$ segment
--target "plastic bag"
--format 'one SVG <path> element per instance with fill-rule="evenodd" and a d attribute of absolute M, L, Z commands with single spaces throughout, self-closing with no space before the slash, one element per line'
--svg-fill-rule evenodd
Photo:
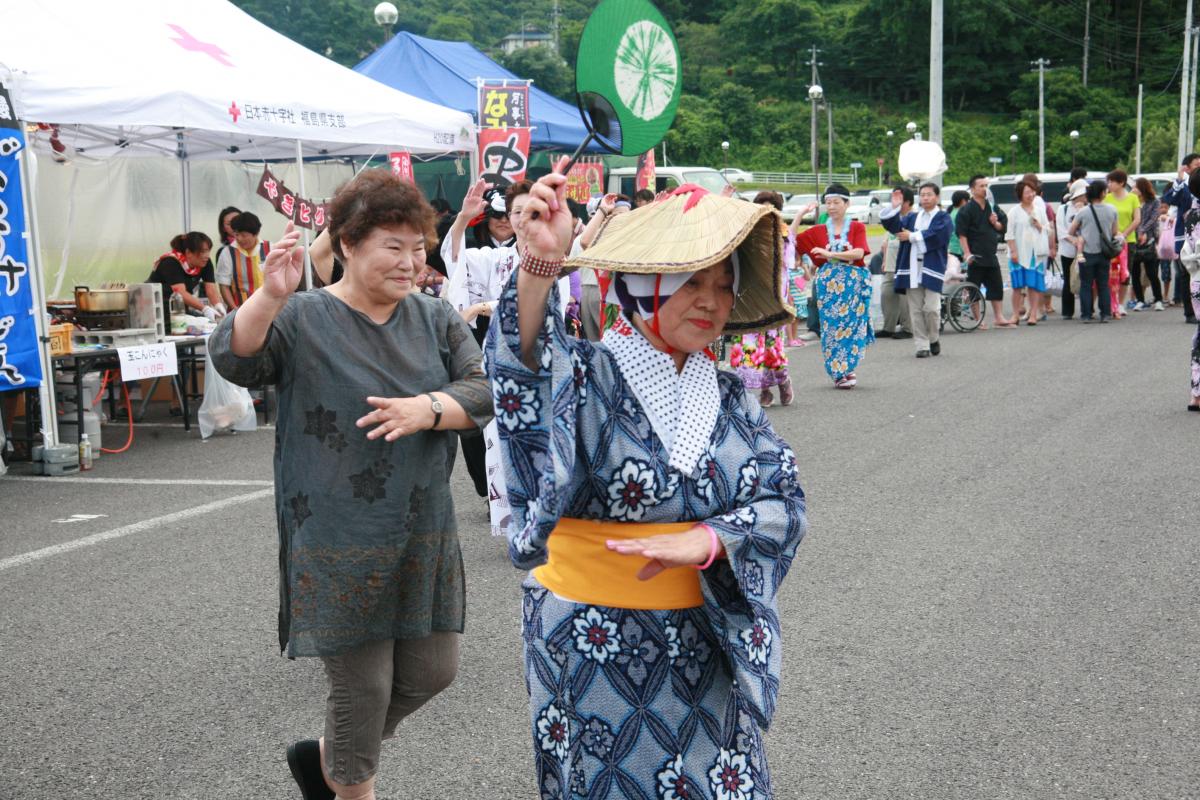
<path fill-rule="evenodd" d="M 869 311 L 872 328 L 878 330 L 884 326 L 885 316 L 882 307 L 882 288 L 884 275 L 880 274 L 872 274 L 871 279 L 872 290 Z"/>
<path fill-rule="evenodd" d="M 1052 259 L 1048 264 L 1045 274 L 1046 293 L 1056 297 L 1062 297 L 1064 288 L 1064 277 L 1058 265 Z"/>
<path fill-rule="evenodd" d="M 252 431 L 257 429 L 257 417 L 249 391 L 245 388 L 234 384 L 220 375 L 215 368 L 211 359 L 211 355 L 206 353 L 205 360 L 205 386 L 203 400 L 198 412 L 198 422 L 202 438 L 207 440 L 214 432 L 231 429 L 239 431 Z"/>

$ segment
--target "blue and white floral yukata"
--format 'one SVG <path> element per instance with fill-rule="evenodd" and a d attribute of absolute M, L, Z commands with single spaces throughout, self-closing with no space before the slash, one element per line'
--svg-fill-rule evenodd
<path fill-rule="evenodd" d="M 775 433 L 763 411 L 733 374 L 717 371 L 709 356 L 695 352 L 678 374 L 670 355 L 654 350 L 623 315 L 599 344 L 568 336 L 551 290 L 539 347 L 539 369 L 532 373 L 520 360 L 515 274 L 504 292 L 485 347 L 513 516 L 508 533 L 510 556 L 517 567 L 529 569 L 546 562 L 548 538 L 562 517 L 635 523 L 703 521 L 716 530 L 728 556 L 700 574 L 703 606 L 679 610 L 634 610 L 578 603 L 549 592 L 532 574 L 524 581 L 523 628 L 538 794 L 544 800 L 564 798 L 663 800 L 766 800 L 774 796 L 761 736 L 773 717 L 780 682 L 781 632 L 775 597 L 806 529 L 805 501 L 793 452 Z"/>

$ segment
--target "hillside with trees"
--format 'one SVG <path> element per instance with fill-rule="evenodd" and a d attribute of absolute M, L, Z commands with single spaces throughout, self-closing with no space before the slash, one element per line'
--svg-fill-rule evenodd
<path fill-rule="evenodd" d="M 929 37 L 928 0 L 712 0 L 705 2 L 662 0 L 657 4 L 676 30 L 683 57 L 684 93 L 676 123 L 666 139 L 671 162 L 721 165 L 721 141 L 731 142 L 729 164 L 756 170 L 808 171 L 810 110 L 806 95 L 812 46 L 818 47 L 819 79 L 833 110 L 835 169 L 844 173 L 853 160 L 873 167 L 878 157 L 892 158 L 909 119 L 926 129 Z M 1086 87 L 1082 75 L 1087 0 L 945 0 L 945 142 L 952 181 L 989 168 L 988 156 L 1003 157 L 1002 173 L 1034 169 L 1037 161 L 1037 72 L 1030 62 L 1046 57 L 1047 169 L 1068 170 L 1072 162 L 1071 129 L 1079 130 L 1077 163 L 1097 169 L 1133 165 L 1138 83 L 1144 84 L 1143 171 L 1173 169 L 1186 0 L 1091 0 L 1088 30 L 1090 41 Z M 382 30 L 371 17 L 376 0 L 234 0 L 248 13 L 306 46 L 351 67 L 397 31 L 470 42 L 556 96 L 572 99 L 574 53 L 593 0 L 510 0 L 506 2 L 398 0 L 399 20 L 392 30 Z M 526 27 L 552 33 L 557 18 L 559 48 L 525 49 L 506 56 L 498 51 L 499 40 Z M 825 114 L 820 121 L 822 165 L 827 162 Z M 1010 164 L 1010 134 L 1018 134 L 1015 164 Z M 887 129 L 897 133 L 888 151 Z"/>

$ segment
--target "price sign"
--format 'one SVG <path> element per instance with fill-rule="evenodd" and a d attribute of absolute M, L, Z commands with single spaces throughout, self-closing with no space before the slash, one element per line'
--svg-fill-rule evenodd
<path fill-rule="evenodd" d="M 170 342 L 117 348 L 120 361 L 122 382 L 177 375 L 178 371 L 176 346 Z"/>

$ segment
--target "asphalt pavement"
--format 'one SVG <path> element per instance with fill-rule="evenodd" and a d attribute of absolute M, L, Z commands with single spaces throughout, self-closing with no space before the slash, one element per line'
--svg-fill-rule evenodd
<path fill-rule="evenodd" d="M 796 451 L 812 524 L 781 594 L 785 657 L 779 710 L 766 742 L 779 798 L 1200 798 L 1200 642 L 1196 470 L 1200 415 L 1185 413 L 1190 330 L 1175 309 L 1091 327 L 1052 318 L 1036 328 L 944 334 L 942 356 L 916 361 L 911 341 L 881 340 L 867 352 L 855 391 L 836 391 L 824 375 L 817 345 L 790 350 L 797 399 L 768 416 Z M 128 454 L 102 456 L 93 472 L 71 480 L 22 478 L 18 468 L 0 483 L 0 800 L 299 798 L 283 759 L 289 742 L 321 733 L 325 682 L 318 662 L 281 658 L 276 647 L 276 536 L 270 488 L 274 434 L 270 429 L 210 439 L 167 425 L 137 428 Z M 534 798 L 527 705 L 521 676 L 519 574 L 488 530 L 485 511 L 460 465 L 453 480 L 468 581 L 468 624 L 457 682 L 409 720 L 383 751 L 378 793 L 382 799 Z M 108 425 L 105 442 L 123 442 L 126 429 Z"/>

